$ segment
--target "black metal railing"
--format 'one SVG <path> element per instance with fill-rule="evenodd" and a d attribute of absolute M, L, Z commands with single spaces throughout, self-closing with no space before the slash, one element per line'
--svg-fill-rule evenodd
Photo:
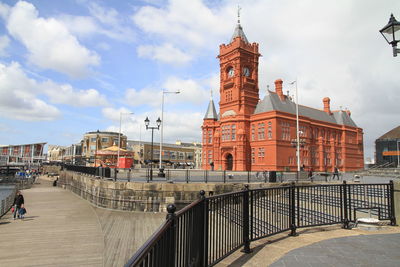
<path fill-rule="evenodd" d="M 166 176 L 165 178 L 161 178 L 154 175 L 152 179 L 150 177 L 150 169 L 121 169 L 105 167 L 93 167 L 73 165 L 62 165 L 65 170 L 73 171 L 87 174 L 97 176 L 101 178 L 109 178 L 115 181 L 150 182 L 198 183 L 249 183 L 256 182 L 260 183 L 275 182 L 280 182 L 297 181 L 296 172 L 266 171 L 231 171 L 217 170 L 213 171 L 207 170 L 183 169 L 165 169 L 164 171 Z M 332 175 L 328 173 L 316 173 L 310 178 L 304 178 L 303 180 L 314 182 L 320 181 L 321 182 L 330 180 Z"/>
<path fill-rule="evenodd" d="M 291 236 L 297 235 L 296 229 L 305 227 L 338 224 L 342 224 L 343 228 L 350 229 L 360 216 L 370 216 L 389 221 L 392 226 L 396 224 L 394 211 L 393 182 L 386 184 L 348 184 L 344 181 L 343 184 L 327 185 L 297 185 L 293 183 L 287 186 L 271 188 L 250 189 L 246 186 L 243 191 L 211 196 L 206 198 L 204 190 L 200 192 L 200 199 L 176 213 L 174 205 L 169 205 L 167 220 L 124 266 L 213 266 L 241 247 L 245 253 L 251 253 L 250 242 L 286 231 L 290 231 Z"/>

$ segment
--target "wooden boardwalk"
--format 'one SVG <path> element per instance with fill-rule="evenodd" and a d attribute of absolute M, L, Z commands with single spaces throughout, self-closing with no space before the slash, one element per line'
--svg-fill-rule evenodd
<path fill-rule="evenodd" d="M 21 220 L 13 220 L 11 211 L 0 219 L 0 266 L 122 266 L 159 226 L 165 218 L 165 214 L 155 213 L 140 213 L 108 210 L 94 207 L 88 202 L 80 198 L 69 191 L 51 186 L 51 181 L 41 180 L 30 189 L 23 190 L 27 212 L 25 219 Z"/>

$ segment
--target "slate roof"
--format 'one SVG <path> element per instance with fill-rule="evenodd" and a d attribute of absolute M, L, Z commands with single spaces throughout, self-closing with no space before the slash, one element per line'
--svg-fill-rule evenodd
<path fill-rule="evenodd" d="M 400 126 L 399 126 L 395 128 L 386 133 L 380 137 L 379 136 L 378 140 L 381 139 L 400 139 Z"/>
<path fill-rule="evenodd" d="M 211 99 L 208 106 L 207 111 L 204 117 L 204 119 L 218 119 L 217 113 L 215 107 L 213 100 Z"/>
<path fill-rule="evenodd" d="M 240 37 L 241 37 L 241 38 L 244 42 L 249 43 L 244 33 L 243 29 L 240 24 L 241 23 L 238 23 L 235 29 L 231 39 L 230 42 L 230 43 L 235 39 L 233 38 Z"/>
<path fill-rule="evenodd" d="M 320 110 L 300 105 L 299 106 L 299 115 L 302 116 L 308 117 L 315 120 L 344 125 L 355 127 L 358 127 L 351 118 L 345 111 L 332 111 L 332 115 Z M 263 100 L 258 103 L 254 112 L 254 114 L 257 114 L 276 110 L 292 114 L 296 114 L 296 103 L 287 98 L 282 102 L 279 97 L 275 92 L 267 91 L 267 93 Z"/>

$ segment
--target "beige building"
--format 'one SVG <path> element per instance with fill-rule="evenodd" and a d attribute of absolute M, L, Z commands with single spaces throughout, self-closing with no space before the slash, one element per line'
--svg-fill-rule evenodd
<path fill-rule="evenodd" d="M 94 163 L 94 159 L 96 155 L 97 151 L 113 146 L 113 145 L 118 146 L 119 144 L 119 132 L 98 131 L 92 132 L 87 132 L 84 136 L 82 142 L 82 156 L 86 161 L 88 163 Z M 127 137 L 121 133 L 120 140 L 121 138 L 121 144 L 120 148 L 126 149 L 127 145 Z"/>

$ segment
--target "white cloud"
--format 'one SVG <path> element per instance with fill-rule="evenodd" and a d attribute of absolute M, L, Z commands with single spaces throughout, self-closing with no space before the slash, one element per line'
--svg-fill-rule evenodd
<path fill-rule="evenodd" d="M 25 45 L 29 52 L 28 58 L 31 63 L 45 69 L 51 69 L 68 75 L 72 77 L 82 77 L 88 74 L 90 66 L 97 66 L 100 62 L 100 57 L 94 52 L 81 45 L 78 41 L 68 30 L 63 23 L 53 18 L 43 18 L 38 16 L 38 12 L 34 6 L 28 2 L 20 1 L 15 4 L 11 9 L 6 23 L 9 33 L 15 38 L 20 41 Z"/>
<path fill-rule="evenodd" d="M 120 120 L 120 115 L 122 121 L 122 118 L 127 118 L 125 117 L 131 118 L 134 116 L 133 112 L 126 108 L 123 107 L 116 109 L 117 108 L 107 107 L 102 109 L 102 113 L 104 117 L 108 119 L 116 122 Z"/>
<path fill-rule="evenodd" d="M 187 63 L 202 53 L 204 49 L 208 51 L 213 50 L 218 46 L 218 42 L 224 36 L 228 29 L 233 30 L 233 25 L 228 24 L 229 18 L 229 14 L 225 11 L 231 7 L 220 9 L 216 8 L 212 9 L 208 8 L 201 0 L 191 0 L 189 5 L 185 0 L 170 0 L 166 7 L 142 6 L 132 17 L 133 22 L 144 32 L 151 36 L 160 38 L 161 44 L 142 46 L 137 49 L 139 56 L 145 56 L 164 63 L 173 64 L 179 63 L 182 64 Z"/>
<path fill-rule="evenodd" d="M 35 92 L 39 91 L 39 84 L 34 80 L 27 77 L 20 67 L 18 63 L 13 62 L 8 66 L 0 63 L 0 113 L 2 117 L 28 121 L 53 120 L 60 116 L 60 111 L 54 106 L 46 103 L 42 100 L 36 97 Z"/>
<path fill-rule="evenodd" d="M 7 54 L 6 50 L 9 45 L 10 41 L 10 39 L 5 35 L 1 36 L 0 37 L 0 57 L 8 56 L 7 55 Z"/>
<path fill-rule="evenodd" d="M 164 142 L 175 143 L 176 140 L 188 141 L 199 141 L 201 136 L 200 124 L 201 126 L 204 114 L 196 112 L 186 112 L 164 112 L 164 138 Z M 155 125 L 155 121 L 159 116 L 161 110 L 152 110 L 154 111 L 137 114 L 136 113 L 129 119 L 125 118 L 121 124 L 121 132 L 127 136 L 131 140 L 136 140 L 151 141 L 151 132 L 145 129 L 144 118 L 149 117 L 151 126 Z M 115 124 L 109 126 L 106 130 L 119 132 L 119 124 L 115 119 L 115 114 L 119 114 L 113 112 L 112 115 Z M 160 137 L 160 131 L 154 131 L 154 141 L 159 143 Z"/>
<path fill-rule="evenodd" d="M 72 106 L 81 107 L 85 107 L 102 106 L 107 105 L 107 101 L 105 96 L 101 94 L 95 89 L 81 90 L 75 90 L 71 85 L 67 84 L 57 84 L 51 81 L 48 81 L 43 84 L 42 89 L 43 93 L 47 95 L 52 103 L 62 104 L 66 104 Z"/>
<path fill-rule="evenodd" d="M 179 91 L 181 93 L 172 95 L 168 94 L 165 95 L 165 103 L 170 102 L 168 103 L 191 105 L 191 104 L 198 105 L 202 105 L 206 101 L 208 101 L 210 95 L 208 91 L 204 88 L 203 83 L 207 84 L 210 83 L 210 80 L 201 81 L 197 81 L 192 79 L 181 79 L 177 77 L 172 76 L 167 78 L 159 88 L 163 88 L 163 90 L 172 92 Z M 137 106 L 148 105 L 153 107 L 157 107 L 161 106 L 162 96 L 162 89 L 156 89 L 152 87 L 148 87 L 140 90 L 132 89 L 127 89 L 125 93 L 125 103 L 131 106 Z"/>
<path fill-rule="evenodd" d="M 192 58 L 190 55 L 173 46 L 172 44 L 168 43 L 159 46 L 145 45 L 138 46 L 137 50 L 138 56 L 144 58 L 148 58 L 165 63 L 168 63 L 174 65 L 180 65 L 188 63 Z"/>
<path fill-rule="evenodd" d="M 50 80 L 44 82 L 40 82 L 28 77 L 20 65 L 16 62 L 12 62 L 10 65 L 0 64 L 0 112 L 1 116 L 15 119 L 31 121 L 44 120 L 53 120 L 59 118 L 61 113 L 57 107 L 51 104 L 64 104 L 79 107 L 102 106 L 107 104 L 105 97 L 96 90 L 92 89 L 86 90 L 77 90 L 68 84 L 58 84 Z M 46 96 L 49 103 L 46 103 L 46 99 L 42 99 L 42 96 Z"/>
<path fill-rule="evenodd" d="M 82 37 L 97 35 L 103 35 L 109 38 L 124 42 L 133 42 L 135 39 L 135 33 L 132 28 L 130 21 L 120 14 L 114 8 L 102 6 L 95 2 L 85 1 L 84 4 L 88 9 L 91 16 L 79 16 L 63 14 L 58 17 L 69 30 L 72 33 Z"/>

